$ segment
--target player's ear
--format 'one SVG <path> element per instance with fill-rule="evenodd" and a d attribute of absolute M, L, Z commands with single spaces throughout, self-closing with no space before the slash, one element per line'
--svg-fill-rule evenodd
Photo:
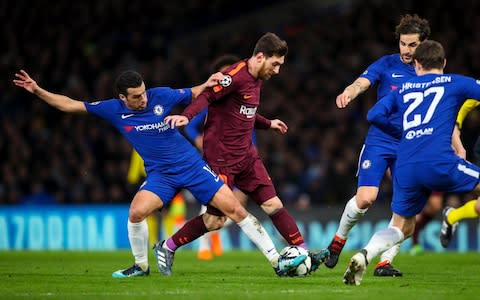
<path fill-rule="evenodd" d="M 118 95 L 120 100 L 125 101 L 127 100 L 126 96 L 124 94 L 120 94 Z"/>
<path fill-rule="evenodd" d="M 416 70 L 420 70 L 422 69 L 422 65 L 418 62 L 419 61 L 415 59 L 414 62 L 415 71 Z"/>
<path fill-rule="evenodd" d="M 443 70 L 446 66 L 447 60 L 445 57 L 443 64 L 443 68 L 442 68 Z"/>
<path fill-rule="evenodd" d="M 262 52 L 258 52 L 255 56 L 255 57 L 257 61 L 257 62 L 261 62 L 264 59 L 266 59 L 266 57 L 264 53 Z"/>

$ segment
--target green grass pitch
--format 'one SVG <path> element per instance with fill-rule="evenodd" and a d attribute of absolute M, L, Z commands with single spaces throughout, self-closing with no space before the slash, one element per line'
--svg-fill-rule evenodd
<path fill-rule="evenodd" d="M 262 255 L 258 252 L 232 251 L 206 262 L 197 260 L 194 251 L 177 251 L 172 277 L 163 277 L 159 273 L 150 252 L 151 273 L 149 277 L 115 279 L 111 277 L 111 272 L 130 265 L 134 262 L 129 251 L 117 252 L 0 252 L 0 294 L 2 299 L 201 299 L 276 299 L 433 299 L 478 299 L 480 292 L 479 278 L 480 264 L 480 253 L 426 253 L 420 256 L 413 257 L 403 253 L 396 258 L 395 265 L 404 272 L 404 276 L 397 278 L 379 278 L 373 276 L 373 263 L 369 266 L 361 286 L 347 286 L 342 283 L 342 276 L 352 252 L 343 253 L 337 268 L 329 269 L 323 266 L 315 273 L 305 278 L 278 278 Z"/>

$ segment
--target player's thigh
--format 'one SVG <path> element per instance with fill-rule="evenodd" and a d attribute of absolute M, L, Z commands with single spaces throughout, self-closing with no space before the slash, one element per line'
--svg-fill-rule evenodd
<path fill-rule="evenodd" d="M 131 222 L 140 222 L 156 210 L 163 208 L 163 203 L 159 196 L 153 192 L 148 190 L 142 189 L 137 192 L 132 201 L 130 206 L 129 213 L 129 218 Z"/>
<path fill-rule="evenodd" d="M 237 223 L 244 219 L 248 214 L 245 209 L 241 204 L 235 197 L 232 192 L 228 186 L 224 184 L 217 192 L 214 196 L 212 200 L 210 201 L 209 208 L 206 209 L 208 213 L 211 205 L 216 208 L 220 211 L 225 215 L 230 218 Z"/>
<path fill-rule="evenodd" d="M 358 182 L 358 186 L 372 186 L 379 187 L 387 169 L 389 167 L 393 169 L 394 161 L 395 163 L 396 153 L 390 149 L 385 147 L 370 145 L 366 144 L 368 145 L 364 145 L 360 154 L 359 159 L 357 172 Z"/>
<path fill-rule="evenodd" d="M 239 189 L 235 187 L 234 187 L 233 191 L 234 195 L 240 202 L 243 206 L 245 206 L 247 205 L 248 195 L 247 195 Z"/>
<path fill-rule="evenodd" d="M 147 205 L 157 205 L 161 202 L 160 208 L 164 206 L 168 206 L 171 201 L 178 191 L 178 184 L 173 177 L 163 174 L 159 172 L 150 172 L 144 182 L 140 187 L 135 197 L 133 202 L 137 202 L 137 198 L 139 198 L 138 202 L 142 203 L 145 202 L 151 202 Z"/>
<path fill-rule="evenodd" d="M 195 199 L 203 205 L 207 205 L 211 201 L 214 196 L 224 184 L 223 180 L 214 172 L 206 162 L 202 160 L 199 160 L 193 164 L 189 170 L 182 174 L 182 187 L 187 189 L 191 192 Z"/>
<path fill-rule="evenodd" d="M 242 171 L 235 176 L 235 185 L 241 190 L 247 194 L 253 200 L 259 205 L 261 205 L 265 202 L 272 199 L 277 198 L 277 193 L 274 186 L 270 176 L 263 163 L 260 158 L 253 158 L 251 162 L 244 167 Z"/>
<path fill-rule="evenodd" d="M 414 164 L 410 164 L 410 165 L 397 168 L 395 175 L 393 178 L 393 194 L 391 206 L 392 212 L 404 217 L 413 217 L 422 211 L 431 193 L 431 189 L 424 186 L 421 181 L 421 176 L 417 176 L 418 167 Z"/>

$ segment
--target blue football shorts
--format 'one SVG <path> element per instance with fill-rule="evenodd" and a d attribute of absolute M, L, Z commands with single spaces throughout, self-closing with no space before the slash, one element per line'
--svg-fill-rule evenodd
<path fill-rule="evenodd" d="M 368 144 L 364 144 L 359 157 L 357 173 L 358 181 L 358 186 L 372 186 L 379 187 L 387 169 L 390 168 L 391 172 L 395 172 L 393 168 L 396 158 L 397 145 L 383 143 L 378 145 Z"/>
<path fill-rule="evenodd" d="M 427 201 L 432 190 L 436 191 L 458 193 L 470 192 L 477 186 L 480 180 L 480 167 L 453 155 L 449 161 L 435 161 L 408 163 L 396 167 L 393 179 L 393 197 L 391 205 L 392 211 L 397 214 L 406 217 L 411 217 L 421 212 Z"/>
<path fill-rule="evenodd" d="M 159 196 L 165 206 L 169 204 L 175 195 L 182 189 L 186 189 L 190 191 L 197 201 L 203 205 L 207 205 L 216 193 L 224 183 L 219 177 L 208 165 L 204 160 L 199 158 L 189 165 L 174 173 L 170 173 L 167 171 L 158 171 L 154 169 L 148 173 L 146 179 L 139 189 L 140 190 L 147 190 L 152 192 Z"/>

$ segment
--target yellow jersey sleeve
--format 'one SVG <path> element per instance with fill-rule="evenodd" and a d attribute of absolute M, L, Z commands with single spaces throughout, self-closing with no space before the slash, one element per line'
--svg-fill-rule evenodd
<path fill-rule="evenodd" d="M 132 153 L 128 172 L 127 179 L 129 183 L 134 184 L 138 183 L 142 178 L 146 177 L 146 173 L 144 167 L 144 162 L 140 155 L 134 150 L 132 150 Z"/>
<path fill-rule="evenodd" d="M 470 112 L 475 108 L 480 105 L 480 101 L 473 99 L 467 99 L 461 107 L 457 116 L 456 122 L 461 130 L 463 123 L 463 122 L 468 114 Z"/>

